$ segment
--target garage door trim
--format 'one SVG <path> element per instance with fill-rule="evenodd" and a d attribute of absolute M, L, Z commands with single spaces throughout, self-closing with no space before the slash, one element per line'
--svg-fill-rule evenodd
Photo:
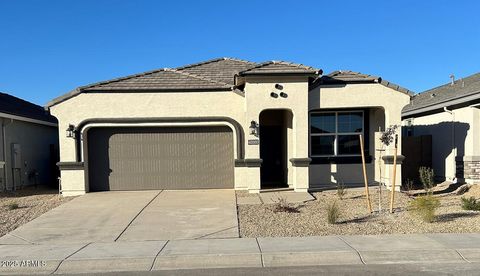
<path fill-rule="evenodd" d="M 244 159 L 245 149 L 243 128 L 237 121 L 229 117 L 195 117 L 173 118 L 167 118 L 161 117 L 163 118 L 96 118 L 83 120 L 75 127 L 75 151 L 76 161 L 80 162 L 85 160 L 85 151 L 83 151 L 83 157 L 82 154 L 82 145 L 84 150 L 86 148 L 85 145 L 81 138 L 82 134 L 92 127 L 96 127 L 92 124 L 131 124 L 132 126 L 143 123 L 166 123 L 164 124 L 173 123 L 207 123 L 216 122 L 223 123 L 231 128 L 230 123 L 233 127 L 232 130 L 236 138 L 236 145 L 237 159 Z"/>

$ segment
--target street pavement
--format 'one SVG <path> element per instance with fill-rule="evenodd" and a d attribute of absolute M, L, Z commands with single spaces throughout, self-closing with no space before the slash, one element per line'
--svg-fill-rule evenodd
<path fill-rule="evenodd" d="M 421 234 L 365 236 L 333 236 L 290 238 L 238 238 L 128 241 L 57 244 L 8 244 L 0 245 L 0 272 L 4 274 L 53 274 L 124 272 L 178 271 L 187 269 L 186 273 L 208 269 L 232 269 L 232 273 L 252 270 L 267 273 L 257 275 L 269 275 L 272 268 L 281 267 L 296 270 L 288 267 L 321 267 L 313 269 L 328 272 L 329 267 L 346 268 L 359 267 L 365 269 L 378 266 L 379 272 L 390 269 L 392 273 L 397 273 L 397 265 L 412 265 L 417 269 L 428 266 L 434 269 L 448 265 L 452 271 L 466 267 L 478 268 L 480 261 L 480 234 Z M 298 269 L 299 273 L 306 270 Z"/>

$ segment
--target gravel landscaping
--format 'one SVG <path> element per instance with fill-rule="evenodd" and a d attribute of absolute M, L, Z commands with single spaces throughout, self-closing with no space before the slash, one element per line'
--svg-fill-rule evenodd
<path fill-rule="evenodd" d="M 36 188 L 32 187 L 28 187 L 21 190 L 13 192 L 4 192 L 0 193 L 0 237 L 26 223 L 36 218 L 46 212 L 72 199 L 72 197 L 63 197 L 58 194 L 58 190 L 50 189 L 52 188 L 40 187 Z"/>
<path fill-rule="evenodd" d="M 430 223 L 424 222 L 415 215 L 408 211 L 408 204 L 413 199 L 403 193 L 396 193 L 395 211 L 392 215 L 386 210 L 389 205 L 389 193 L 384 190 L 382 200 L 383 212 L 378 213 L 378 201 L 377 188 L 371 188 L 370 191 L 374 213 L 368 213 L 362 189 L 348 189 L 342 201 L 337 197 L 336 190 L 313 193 L 316 200 L 300 204 L 292 204 L 292 206 L 297 207 L 300 212 L 274 212 L 276 204 L 238 205 L 238 212 L 241 237 L 268 237 L 301 236 L 378 234 L 411 233 L 469 233 L 480 232 L 480 211 L 466 211 L 461 208 L 461 197 L 472 197 L 480 198 L 480 185 L 474 185 L 468 192 L 461 196 L 455 195 L 439 196 L 441 205 L 437 210 L 436 222 Z M 327 224 L 326 204 L 336 201 L 340 209 L 340 218 L 337 224 Z M 237 196 L 245 197 L 258 195 L 238 191 Z"/>

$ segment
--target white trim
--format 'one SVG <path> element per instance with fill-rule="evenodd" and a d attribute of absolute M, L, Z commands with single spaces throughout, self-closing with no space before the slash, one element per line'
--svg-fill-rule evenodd
<path fill-rule="evenodd" d="M 58 124 L 44 121 L 20 116 L 5 113 L 1 113 L 0 111 L 0 117 L 12 119 L 22 121 L 39 124 L 55 127 L 58 127 Z"/>
<path fill-rule="evenodd" d="M 338 154 L 338 136 L 345 135 L 364 135 L 365 131 L 365 114 L 364 110 L 343 110 L 337 111 L 334 110 L 330 111 L 314 111 L 310 112 L 309 117 L 309 152 L 311 157 L 356 157 L 362 154 Z M 354 132 L 338 133 L 338 113 L 353 113 L 358 112 L 362 113 L 362 132 Z M 311 123 L 312 125 L 311 119 L 312 115 L 321 114 L 332 113 L 335 115 L 335 133 L 311 133 Z M 313 155 L 311 149 L 312 148 L 311 141 L 311 136 L 334 136 L 334 155 Z"/>

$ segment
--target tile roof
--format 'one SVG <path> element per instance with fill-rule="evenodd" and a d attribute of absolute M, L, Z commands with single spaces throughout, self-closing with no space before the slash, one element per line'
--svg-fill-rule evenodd
<path fill-rule="evenodd" d="M 414 92 L 411 91 L 394 83 L 384 80 L 380 77 L 361 73 L 347 70 L 338 70 L 340 71 L 335 71 L 328 74 L 320 77 L 315 80 L 312 84 L 310 90 L 320 85 L 352 83 L 378 83 L 385 86 L 400 92 L 413 96 Z"/>
<path fill-rule="evenodd" d="M 240 72 L 239 74 L 240 76 L 262 74 L 316 74 L 321 73 L 321 70 L 308 66 L 282 61 L 268 61 L 257 65 L 249 69 Z"/>
<path fill-rule="evenodd" d="M 236 59 L 229 58 L 221 58 L 194 64 L 192 64 L 176 68 L 176 70 L 219 81 L 225 83 L 233 85 L 234 83 L 234 75 L 238 74 L 239 72 L 247 70 L 257 65 L 257 63 Z"/>
<path fill-rule="evenodd" d="M 131 91 L 209 91 L 236 91 L 234 84 L 234 76 L 241 71 L 251 68 L 257 65 L 256 63 L 232 58 L 219 58 L 184 66 L 173 69 L 167 68 L 159 69 L 105 81 L 95 83 L 80 87 L 47 103 L 47 107 L 52 106 L 84 92 L 103 91 L 116 91 L 120 92 Z"/>
<path fill-rule="evenodd" d="M 125 90 L 130 91 L 135 90 L 139 91 L 158 90 L 187 90 L 192 89 L 196 90 L 213 89 L 224 89 L 228 90 L 233 86 L 228 84 L 192 74 L 174 69 L 164 68 L 165 69 L 160 69 L 117 79 L 97 83 L 79 88 L 84 91 L 120 91 Z"/>
<path fill-rule="evenodd" d="M 172 69 L 167 68 L 155 70 L 91 84 L 79 87 L 68 93 L 52 100 L 46 105 L 49 107 L 73 97 L 83 92 L 104 91 L 128 92 L 159 91 L 232 91 L 241 93 L 235 85 L 235 76 L 242 76 L 263 74 L 272 75 L 297 74 L 316 75 L 323 71 L 309 66 L 282 61 L 269 61 L 262 63 L 258 63 L 232 58 L 218 58 L 202 62 L 183 66 Z M 377 77 L 372 76 L 349 71 L 336 71 L 328 75 L 316 79 L 312 85 L 319 85 L 324 83 L 367 82 L 378 82 L 386 86 L 408 94 L 411 91 Z"/>
<path fill-rule="evenodd" d="M 480 73 L 477 73 L 470 76 L 456 80 L 452 86 L 451 82 L 432 89 L 427 90 L 416 95 L 412 99 L 409 105 L 408 105 L 403 109 L 402 113 L 410 112 L 410 113 L 418 109 L 422 109 L 435 106 L 444 103 L 446 107 L 450 101 L 460 99 L 464 97 L 473 95 L 478 94 L 480 97 Z"/>
<path fill-rule="evenodd" d="M 42 107 L 38 105 L 29 102 L 8 94 L 0 92 L 0 113 L 4 113 L 17 116 L 43 121 L 56 124 L 58 120 Z"/>

